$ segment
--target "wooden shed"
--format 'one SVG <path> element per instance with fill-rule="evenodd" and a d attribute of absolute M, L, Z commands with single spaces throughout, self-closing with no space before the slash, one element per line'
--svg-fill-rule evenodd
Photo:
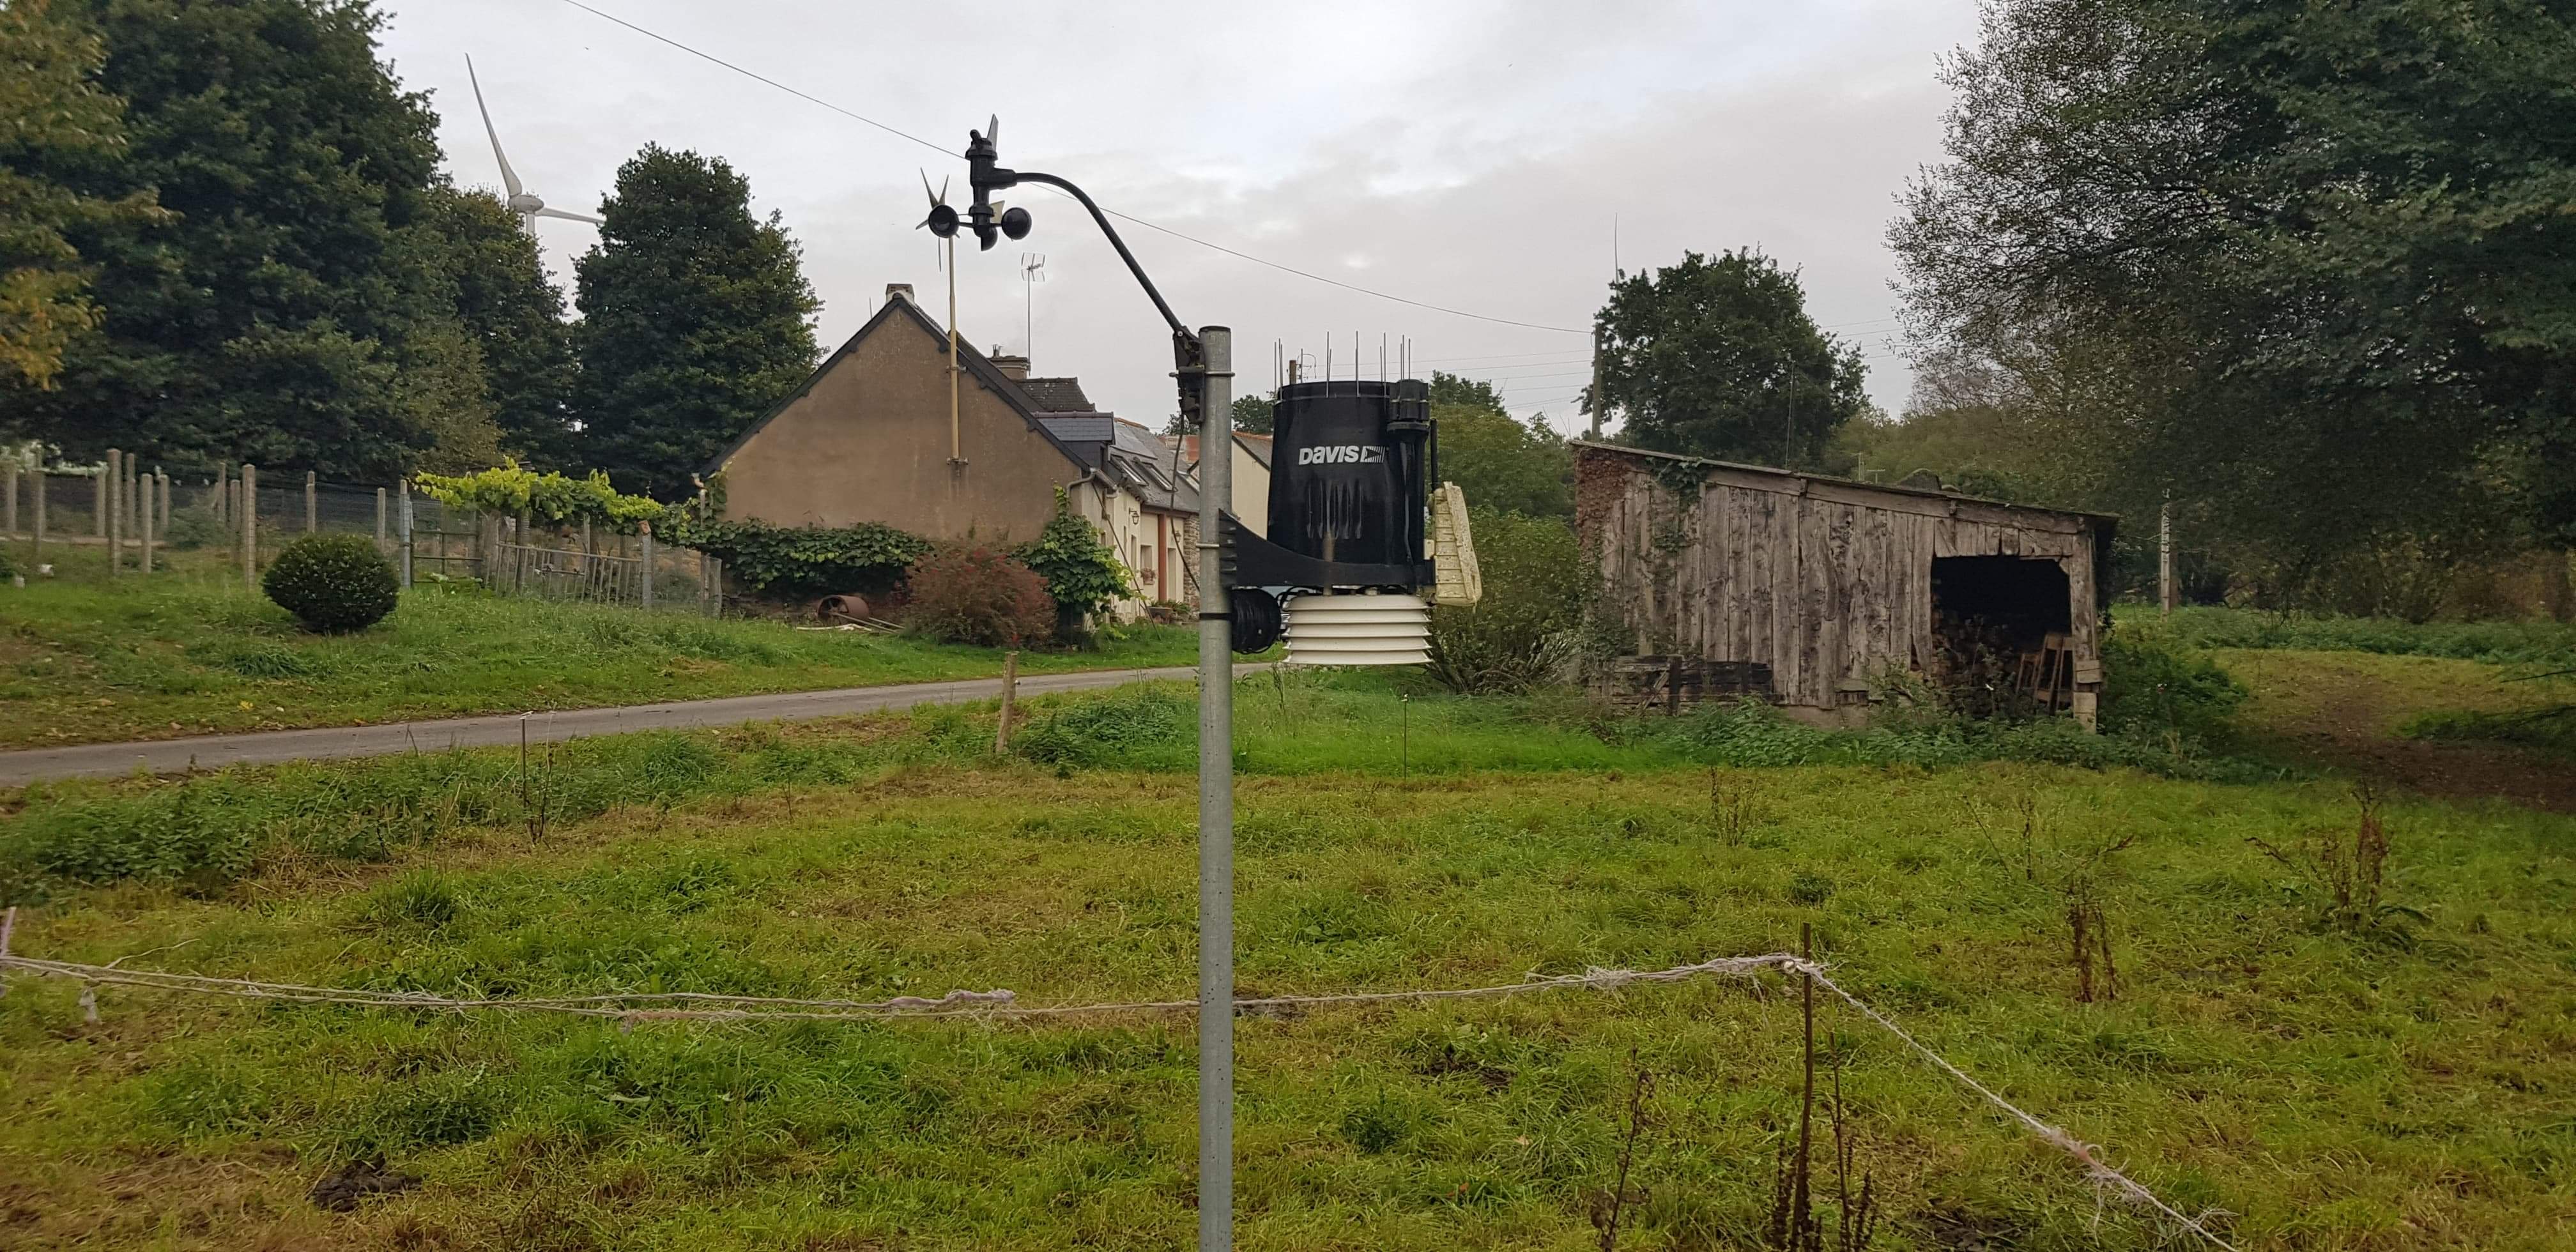
<path fill-rule="evenodd" d="M 2100 690 L 2103 575 L 2115 518 L 1966 497 L 1937 488 L 1867 483 L 1576 441 L 1577 526 L 1587 551 L 1598 555 L 1606 606 L 1633 632 L 1635 656 L 1601 676 L 1621 696 L 1670 699 L 1725 690 L 1760 694 L 1797 713 L 1839 720 L 1861 712 L 1894 674 L 2033 699 L 2092 724 Z"/>

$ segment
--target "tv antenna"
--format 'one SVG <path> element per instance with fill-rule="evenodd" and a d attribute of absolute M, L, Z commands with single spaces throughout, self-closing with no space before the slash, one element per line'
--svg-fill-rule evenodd
<path fill-rule="evenodd" d="M 1043 253 L 1023 252 L 1019 263 L 1024 285 L 1024 344 L 1023 355 L 1033 358 L 1033 285 L 1045 282 L 1046 257 Z"/>

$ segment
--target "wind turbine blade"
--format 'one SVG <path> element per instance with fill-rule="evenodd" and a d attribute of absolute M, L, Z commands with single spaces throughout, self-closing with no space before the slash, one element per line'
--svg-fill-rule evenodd
<path fill-rule="evenodd" d="M 479 79 L 475 75 L 469 54 L 467 58 L 469 67 L 469 80 L 472 84 L 478 107 L 501 172 L 503 183 L 508 196 L 515 197 L 522 193 L 522 186 L 503 152 L 479 89 Z"/>
<path fill-rule="evenodd" d="M 553 218 L 583 222 L 598 226 L 604 226 L 604 218 L 550 207 L 544 207 L 534 211 L 533 216 Z"/>

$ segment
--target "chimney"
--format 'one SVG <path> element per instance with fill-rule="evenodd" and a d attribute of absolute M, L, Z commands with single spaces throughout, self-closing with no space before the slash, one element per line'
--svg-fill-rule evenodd
<path fill-rule="evenodd" d="M 997 348 L 987 356 L 992 365 L 1006 377 L 1014 381 L 1025 381 L 1029 375 L 1030 357 L 1023 355 L 1005 355 Z"/>
<path fill-rule="evenodd" d="M 914 294 L 912 285 L 908 283 L 887 283 L 885 290 L 885 296 L 888 302 L 898 298 L 912 303 Z"/>

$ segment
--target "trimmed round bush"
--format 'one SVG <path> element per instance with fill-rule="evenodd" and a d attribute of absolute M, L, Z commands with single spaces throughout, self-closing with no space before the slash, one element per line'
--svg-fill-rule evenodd
<path fill-rule="evenodd" d="M 304 536 L 288 544 L 262 578 L 262 587 L 269 598 L 312 630 L 322 632 L 357 631 L 378 622 L 396 607 L 399 591 L 395 570 L 367 536 L 314 534 Z"/>

